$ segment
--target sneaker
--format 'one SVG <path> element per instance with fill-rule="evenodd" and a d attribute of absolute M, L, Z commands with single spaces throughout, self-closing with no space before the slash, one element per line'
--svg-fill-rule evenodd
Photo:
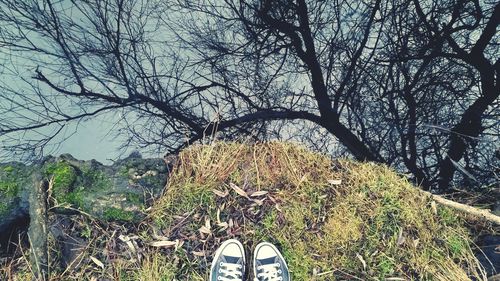
<path fill-rule="evenodd" d="M 243 245 L 238 241 L 234 239 L 226 240 L 216 251 L 211 267 L 210 276 L 210 281 L 242 281 L 243 279 L 245 260 L 245 255 Z"/>
<path fill-rule="evenodd" d="M 291 280 L 288 268 L 286 263 L 283 257 L 276 247 L 271 244 L 266 242 L 262 242 L 257 245 L 254 252 L 253 266 L 254 274 L 254 281 L 289 281 Z"/>

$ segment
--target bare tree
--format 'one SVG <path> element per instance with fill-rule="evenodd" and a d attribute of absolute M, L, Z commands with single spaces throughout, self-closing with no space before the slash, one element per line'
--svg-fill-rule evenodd
<path fill-rule="evenodd" d="M 119 112 L 121 123 L 133 141 L 145 146 L 155 146 L 174 151 L 215 131 L 229 137 L 241 134 L 259 138 L 303 139 L 324 149 L 337 139 L 356 159 L 388 163 L 403 172 L 412 174 L 415 181 L 429 187 L 437 185 L 445 190 L 460 173 L 468 179 L 481 175 L 485 183 L 493 180 L 494 151 L 499 132 L 498 117 L 498 28 L 499 4 L 474 1 L 379 1 L 234 0 L 172 1 L 141 0 L 31 1 L 0 0 L 1 45 L 5 48 L 4 56 L 11 61 L 2 73 L 24 76 L 25 88 L 4 80 L 0 97 L 0 134 L 6 136 L 52 126 L 52 133 L 28 144 L 42 147 L 68 123 L 106 112 Z M 21 75 L 30 67 L 33 78 Z"/>

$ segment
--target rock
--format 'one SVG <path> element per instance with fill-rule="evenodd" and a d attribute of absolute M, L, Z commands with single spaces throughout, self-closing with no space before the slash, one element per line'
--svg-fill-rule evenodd
<path fill-rule="evenodd" d="M 9 225 L 20 219 L 27 216 L 28 212 L 28 195 L 26 191 L 28 186 L 32 184 L 31 176 L 32 172 L 31 168 L 21 163 L 11 162 L 10 163 L 0 164 L 0 234 L 9 227 Z"/>
<path fill-rule="evenodd" d="M 77 209 L 104 221 L 122 221 L 129 222 L 141 219 L 145 205 L 162 192 L 165 185 L 169 166 L 163 159 L 143 159 L 136 153 L 124 159 L 119 160 L 108 166 L 94 160 L 86 161 L 78 160 L 68 154 L 64 154 L 58 157 L 46 157 L 42 164 L 34 164 L 30 166 L 15 162 L 0 164 L 0 234 L 18 219 L 28 216 L 28 196 L 27 191 L 36 183 L 32 183 L 32 175 L 34 171 L 38 171 L 47 179 L 53 178 L 50 201 L 56 212 L 71 212 L 71 209 Z"/>

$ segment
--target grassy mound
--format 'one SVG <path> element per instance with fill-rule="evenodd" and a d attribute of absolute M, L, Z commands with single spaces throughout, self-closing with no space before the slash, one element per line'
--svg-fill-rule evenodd
<path fill-rule="evenodd" d="M 275 142 L 251 145 L 232 143 L 218 143 L 206 146 L 193 146 L 181 153 L 170 178 L 166 193 L 153 207 L 150 216 L 156 226 L 155 235 L 178 242 L 178 247 L 165 250 L 162 254 L 169 266 L 165 276 L 176 276 L 180 280 L 207 280 L 211 257 L 222 241 L 229 238 L 238 238 L 246 247 L 248 253 L 260 241 L 272 241 L 281 249 L 288 263 L 294 280 L 392 279 L 397 280 L 468 280 L 472 277 L 483 279 L 470 247 L 469 235 L 458 215 L 450 209 L 433 204 L 409 183 L 385 166 L 343 160 L 334 162 L 328 157 L 295 145 Z"/>

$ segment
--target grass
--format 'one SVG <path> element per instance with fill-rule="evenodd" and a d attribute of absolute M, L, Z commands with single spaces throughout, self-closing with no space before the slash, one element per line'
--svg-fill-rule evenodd
<path fill-rule="evenodd" d="M 249 144 L 219 142 L 208 145 L 194 145 L 181 152 L 171 173 L 165 193 L 147 210 L 149 216 L 135 228 L 129 224 L 123 225 L 118 223 L 106 224 L 106 228 L 99 222 L 85 223 L 75 219 L 75 232 L 88 241 L 85 263 L 76 271 L 55 276 L 53 280 L 76 280 L 80 277 L 100 279 L 129 280 L 207 280 L 212 254 L 225 239 L 238 238 L 249 252 L 261 241 L 268 241 L 276 244 L 281 250 L 290 268 L 293 280 L 386 280 L 456 280 L 485 279 L 472 253 L 470 235 L 461 216 L 449 208 L 434 205 L 406 180 L 386 166 L 343 160 L 336 160 L 294 144 L 276 142 Z M 111 208 L 106 211 L 109 220 L 122 221 L 129 216 Z M 157 240 L 177 241 L 177 246 L 158 248 L 147 246 Z M 103 262 L 104 268 L 95 265 L 91 260 L 91 256 Z M 140 200 L 135 196 L 125 196 L 128 201 Z M 341 184 L 332 184 L 330 180 L 341 180 Z"/>
<path fill-rule="evenodd" d="M 203 276 L 207 278 L 208 259 L 222 241 L 229 238 L 238 238 L 250 249 L 262 239 L 276 243 L 282 250 L 288 262 L 294 280 L 339 280 L 354 277 L 362 279 L 378 280 L 396 277 L 413 280 L 433 279 L 438 280 L 466 280 L 470 277 L 482 278 L 481 269 L 477 267 L 470 246 L 469 234 L 458 215 L 448 208 L 438 207 L 438 213 L 434 212 L 429 199 L 423 196 L 406 180 L 386 166 L 342 160 L 333 162 L 328 156 L 315 153 L 297 145 L 273 142 L 253 145 L 234 143 L 220 143 L 204 146 L 193 146 L 182 152 L 170 178 L 166 193 L 153 207 L 150 217 L 170 240 L 184 239 L 184 248 L 190 267 L 178 266 L 177 277 Z M 210 233 L 199 232 L 206 221 L 211 221 Z M 265 196 L 251 197 L 252 192 L 267 191 Z M 331 185 L 328 180 L 342 179 L 341 185 Z M 247 193 L 248 199 L 234 189 L 234 185 Z M 193 253 L 204 252 L 205 256 L 198 256 Z M 167 256 L 176 256 L 166 250 Z"/>

